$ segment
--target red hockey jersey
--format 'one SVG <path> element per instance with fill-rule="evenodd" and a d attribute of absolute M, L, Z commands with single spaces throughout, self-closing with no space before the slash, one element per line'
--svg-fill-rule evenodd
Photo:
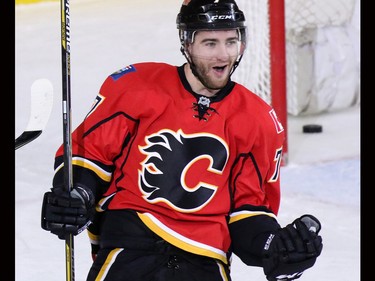
<path fill-rule="evenodd" d="M 204 97 L 193 92 L 186 79 L 183 68 L 161 63 L 141 63 L 128 66 L 109 76 L 103 84 L 90 111 L 83 122 L 72 133 L 72 159 L 75 177 L 84 182 L 83 170 L 94 174 L 98 183 L 108 184 L 105 200 L 110 197 L 109 209 L 131 209 L 136 211 L 145 225 L 155 233 L 173 245 L 190 252 L 215 258 L 227 263 L 227 252 L 231 242 L 227 224 L 250 216 L 261 215 L 276 216 L 279 208 L 280 196 L 279 177 L 281 157 L 284 138 L 284 130 L 273 109 L 259 97 L 241 85 L 231 81 L 214 97 Z M 61 146 L 55 155 L 60 158 L 64 151 Z M 61 165 L 55 167 L 57 172 Z"/>

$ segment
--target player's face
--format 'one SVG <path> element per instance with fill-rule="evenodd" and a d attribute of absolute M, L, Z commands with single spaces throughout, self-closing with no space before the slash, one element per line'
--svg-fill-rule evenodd
<path fill-rule="evenodd" d="M 193 43 L 189 45 L 189 52 L 192 62 L 196 65 L 196 70 L 202 81 L 204 82 L 205 86 L 211 89 L 220 89 L 224 87 L 228 81 L 230 72 L 240 52 L 240 43 L 237 30 L 222 30 L 218 31 L 200 31 L 195 34 Z"/>

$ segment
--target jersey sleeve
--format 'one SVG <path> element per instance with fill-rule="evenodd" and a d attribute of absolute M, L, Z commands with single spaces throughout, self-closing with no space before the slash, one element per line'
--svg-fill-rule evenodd
<path fill-rule="evenodd" d="M 280 227 L 277 218 L 280 202 L 280 170 L 282 151 L 284 140 L 284 130 L 273 109 L 271 107 L 262 120 L 256 120 L 260 125 L 254 134 L 256 138 L 251 150 L 247 153 L 243 153 L 234 168 L 233 191 L 233 206 L 229 221 L 229 229 L 232 241 L 231 246 L 232 251 L 247 265 L 258 266 L 262 266 L 262 259 L 261 255 L 264 244 L 268 234 Z"/>
<path fill-rule="evenodd" d="M 93 190 L 97 200 L 102 196 L 111 182 L 115 161 L 122 153 L 126 153 L 129 137 L 134 131 L 137 125 L 137 120 L 127 114 L 124 110 L 125 95 L 127 83 L 125 78 L 115 80 L 112 74 L 105 80 L 100 89 L 99 93 L 96 97 L 89 112 L 83 121 L 72 133 L 72 155 L 73 177 L 73 184 L 86 186 Z M 63 145 L 61 145 L 57 151 L 55 157 L 55 174 L 53 180 L 54 186 L 63 184 L 63 168 L 64 164 L 63 159 Z"/>
<path fill-rule="evenodd" d="M 260 125 L 254 135 L 256 136 L 251 149 L 248 153 L 243 153 L 237 162 L 233 170 L 234 178 L 232 183 L 233 187 L 233 206 L 229 221 L 229 228 L 232 241 L 232 251 L 247 265 L 262 266 L 261 253 L 267 234 L 280 227 L 277 221 L 277 216 L 280 203 L 280 170 L 282 151 L 284 140 L 284 130 L 274 111 L 271 107 L 264 116 L 262 120 L 256 120 Z"/>
<path fill-rule="evenodd" d="M 254 138 L 250 151 L 241 154 L 232 172 L 233 176 L 232 182 L 233 198 L 232 211 L 230 215 L 230 223 L 249 217 L 259 215 L 265 215 L 275 217 L 278 213 L 280 202 L 280 169 L 284 139 L 284 130 L 273 109 L 269 108 L 268 114 L 264 114 L 262 119 L 255 121 L 260 124 L 253 132 Z"/>

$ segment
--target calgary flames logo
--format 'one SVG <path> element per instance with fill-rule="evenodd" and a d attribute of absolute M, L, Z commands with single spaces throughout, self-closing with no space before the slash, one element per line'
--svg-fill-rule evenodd
<path fill-rule="evenodd" d="M 145 200 L 151 203 L 163 202 L 175 209 L 181 212 L 193 212 L 202 208 L 210 202 L 217 190 L 218 186 L 214 184 L 215 175 L 221 175 L 227 162 L 228 156 L 228 148 L 224 141 L 213 135 L 209 134 L 201 134 L 185 135 L 180 129 L 177 133 L 169 130 L 163 130 L 146 138 L 146 145 L 138 149 L 147 156 L 141 164 L 142 168 L 139 171 L 139 187 Z"/>

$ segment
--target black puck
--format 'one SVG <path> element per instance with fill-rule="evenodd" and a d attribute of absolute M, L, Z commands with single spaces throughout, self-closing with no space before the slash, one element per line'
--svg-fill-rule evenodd
<path fill-rule="evenodd" d="M 303 126 L 303 133 L 318 133 L 322 132 L 322 125 L 312 124 L 308 124 Z"/>

